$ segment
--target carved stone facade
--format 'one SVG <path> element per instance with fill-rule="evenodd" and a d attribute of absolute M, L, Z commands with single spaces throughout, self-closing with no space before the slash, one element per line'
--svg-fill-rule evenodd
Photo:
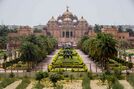
<path fill-rule="evenodd" d="M 89 30 L 91 30 L 90 27 L 85 19 L 82 16 L 79 20 L 78 17 L 72 14 L 68 9 L 67 7 L 67 9 L 62 15 L 57 17 L 57 19 L 56 19 L 53 17 L 48 21 L 46 31 L 47 29 L 47 34 L 50 35 L 55 36 L 58 41 L 59 45 L 65 44 L 66 43 L 70 43 L 74 45 L 76 45 L 78 41 L 82 36 L 87 35 L 88 35 Z"/>

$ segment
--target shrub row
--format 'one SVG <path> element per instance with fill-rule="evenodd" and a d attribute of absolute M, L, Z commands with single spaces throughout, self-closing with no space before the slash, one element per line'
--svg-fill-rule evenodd
<path fill-rule="evenodd" d="M 3 63 L 3 67 L 6 68 L 13 65 L 14 64 L 18 63 L 20 60 L 18 57 L 17 59 L 9 61 L 10 62 Z"/>
<path fill-rule="evenodd" d="M 82 68 L 86 65 L 82 64 L 84 65 L 74 64 L 76 65 L 72 64 L 57 64 L 55 65 L 56 64 L 52 65 L 51 64 L 52 68 Z"/>
<path fill-rule="evenodd" d="M 113 60 L 118 61 L 116 62 L 123 64 L 121 65 L 127 66 L 130 70 L 133 66 L 133 63 L 131 62 L 129 62 L 119 58 L 113 58 Z"/>
<path fill-rule="evenodd" d="M 62 72 L 66 71 L 77 72 L 87 72 L 88 69 L 85 67 L 83 68 L 53 68 L 50 70 L 49 68 L 48 71 L 53 72 L 58 72 L 62 71 Z"/>

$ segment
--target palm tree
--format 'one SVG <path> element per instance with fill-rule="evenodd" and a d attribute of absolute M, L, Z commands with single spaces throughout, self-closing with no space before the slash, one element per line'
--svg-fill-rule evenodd
<path fill-rule="evenodd" d="M 39 58 L 40 58 L 39 50 L 38 46 L 33 44 L 33 43 L 28 42 L 24 42 L 21 46 L 20 49 L 20 53 L 21 53 L 20 57 L 22 61 L 27 62 L 28 66 L 28 71 L 31 67 L 32 63 L 37 61 L 38 59 Z"/>
<path fill-rule="evenodd" d="M 95 38 L 90 41 L 90 43 L 89 47 L 90 45 L 89 49 L 90 55 L 100 62 L 104 68 L 105 69 L 107 69 L 108 68 L 107 64 L 109 59 L 114 57 L 117 56 L 116 43 L 117 43 L 115 39 L 113 39 L 113 37 L 111 35 L 102 33 L 99 33 Z"/>
<path fill-rule="evenodd" d="M 107 63 L 109 59 L 114 57 L 117 56 L 117 52 L 116 45 L 117 43 L 115 39 L 114 40 L 112 36 L 108 34 L 101 33 L 97 35 L 96 39 L 100 40 L 98 42 L 98 49 L 99 47 L 98 54 L 100 58 L 101 56 L 101 60 L 102 60 L 104 64 L 104 68 L 107 69 L 108 65 L 107 67 Z"/>

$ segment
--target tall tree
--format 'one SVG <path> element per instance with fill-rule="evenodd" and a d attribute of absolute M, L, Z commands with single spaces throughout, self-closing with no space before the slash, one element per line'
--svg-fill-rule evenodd
<path fill-rule="evenodd" d="M 22 61 L 27 62 L 28 66 L 28 68 L 29 70 L 33 62 L 35 62 L 39 59 L 37 58 L 40 58 L 39 50 L 38 46 L 33 44 L 34 43 L 26 42 L 25 42 L 21 45 L 20 49 L 20 53 L 21 53 L 20 57 Z"/>
<path fill-rule="evenodd" d="M 98 54 L 103 63 L 104 68 L 107 69 L 108 65 L 107 67 L 107 63 L 109 59 L 114 57 L 117 56 L 117 48 L 116 50 L 117 44 L 116 46 L 117 43 L 115 39 L 113 39 L 113 37 L 109 34 L 101 33 L 97 35 L 96 39 L 98 39 L 98 45 L 97 43 L 98 47 Z"/>
<path fill-rule="evenodd" d="M 7 35 L 9 31 L 8 27 L 4 25 L 0 25 L 0 49 L 6 49 L 7 39 Z"/>
<path fill-rule="evenodd" d="M 103 27 L 97 24 L 95 24 L 94 29 L 95 32 L 97 33 L 101 32 L 101 27 Z"/>
<path fill-rule="evenodd" d="M 118 27 L 118 32 L 123 32 L 123 29 L 121 25 Z"/>
<path fill-rule="evenodd" d="M 128 31 L 130 36 L 134 36 L 134 31 L 132 29 L 128 28 L 126 30 L 127 33 Z"/>
<path fill-rule="evenodd" d="M 78 44 L 78 48 L 82 48 L 82 45 L 85 40 L 89 39 L 89 36 L 84 36 L 79 40 Z"/>

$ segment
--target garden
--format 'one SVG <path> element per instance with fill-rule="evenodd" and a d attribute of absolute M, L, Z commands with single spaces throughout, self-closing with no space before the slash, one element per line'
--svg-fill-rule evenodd
<path fill-rule="evenodd" d="M 77 73 L 73 73 L 57 72 L 54 73 L 39 71 L 37 72 L 36 72 L 34 77 L 29 77 L 25 75 L 24 77 L 15 77 L 17 76 L 13 73 L 10 73 L 6 78 L 2 77 L 0 77 L 0 89 L 34 89 L 133 89 L 134 87 L 134 74 L 130 74 L 124 75 L 125 74 L 118 75 L 119 76 L 125 76 L 121 78 L 117 77 L 117 73 L 117 72 L 115 73 L 105 72 L 101 74 L 94 74 L 90 72 L 86 72 L 82 73 L 82 72 Z"/>
<path fill-rule="evenodd" d="M 76 50 L 70 47 L 64 47 L 60 49 L 59 49 L 58 53 L 53 57 L 52 62 L 48 67 L 48 71 L 53 72 L 64 71 L 79 72 L 86 72 L 87 71 L 87 67 L 86 66 L 83 62 L 81 57 L 80 56 L 76 51 Z"/>
<path fill-rule="evenodd" d="M 114 39 L 112 35 L 103 33 L 99 33 L 95 36 L 97 37 L 91 37 L 91 38 L 88 36 L 83 36 L 79 42 L 78 43 L 78 48 L 82 50 L 83 52 L 89 56 L 90 60 L 92 60 L 97 66 L 103 70 L 109 70 L 111 71 L 118 70 L 122 71 L 127 70 L 131 70 L 133 67 L 132 58 L 132 54 L 130 55 L 127 54 L 122 52 L 122 53 L 120 53 L 121 51 L 119 50 L 122 50 L 120 46 L 118 41 L 115 39 Z M 128 58 L 129 60 L 125 59 Z"/>

